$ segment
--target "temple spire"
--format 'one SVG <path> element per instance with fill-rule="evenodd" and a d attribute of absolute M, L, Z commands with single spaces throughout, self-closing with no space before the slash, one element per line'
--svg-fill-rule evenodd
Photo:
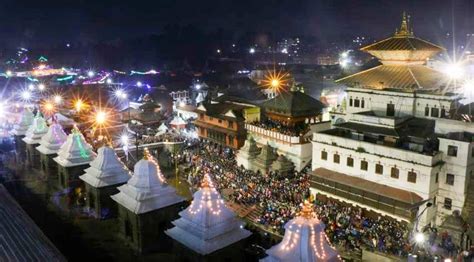
<path fill-rule="evenodd" d="M 396 30 L 395 35 L 395 36 L 404 37 L 413 36 L 413 31 L 409 30 L 410 16 L 405 13 L 407 12 L 403 12 L 402 20 L 401 24 L 400 29 Z"/>

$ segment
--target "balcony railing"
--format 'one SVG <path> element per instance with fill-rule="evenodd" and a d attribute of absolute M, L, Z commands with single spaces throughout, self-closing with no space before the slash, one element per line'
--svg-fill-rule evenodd
<path fill-rule="evenodd" d="M 277 140 L 284 143 L 293 144 L 299 144 L 307 142 L 305 138 L 302 136 L 292 136 L 283 134 L 279 132 L 270 130 L 250 124 L 245 124 L 245 127 L 249 133 L 255 133 L 266 137 L 272 139 Z"/>

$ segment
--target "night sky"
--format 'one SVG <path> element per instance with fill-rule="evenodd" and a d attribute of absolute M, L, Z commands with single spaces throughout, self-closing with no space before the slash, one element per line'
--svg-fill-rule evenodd
<path fill-rule="evenodd" d="M 323 38 L 337 38 L 348 34 L 381 37 L 392 33 L 399 22 L 402 11 L 405 10 L 412 15 L 416 34 L 433 38 L 442 37 L 452 28 L 452 13 L 454 13 L 456 29 L 460 35 L 474 30 L 474 0 L 325 0 L 215 0 L 211 1 L 201 0 L 156 0 L 152 1 L 128 0 L 42 0 L 9 0 L 2 3 L 0 7 L 1 22 L 0 31 L 3 41 L 31 43 L 40 42 L 63 42 L 109 40 L 159 33 L 166 24 L 192 24 L 204 30 L 213 30 L 220 28 L 238 34 L 244 32 L 271 32 L 280 36 L 308 35 Z"/>

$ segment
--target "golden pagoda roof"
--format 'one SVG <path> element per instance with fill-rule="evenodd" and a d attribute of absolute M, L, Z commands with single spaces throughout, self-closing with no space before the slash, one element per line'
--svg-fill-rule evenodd
<path fill-rule="evenodd" d="M 413 31 L 409 29 L 409 18 L 404 12 L 400 29 L 396 30 L 396 35 L 360 49 L 367 52 L 379 59 L 382 65 L 345 77 L 336 81 L 351 87 L 358 87 L 372 89 L 394 89 L 403 91 L 424 90 L 432 92 L 436 92 L 442 89 L 447 83 L 444 74 L 425 65 L 428 58 L 445 49 L 421 39 L 414 37 Z"/>
<path fill-rule="evenodd" d="M 388 89 L 392 88 L 397 89 L 401 89 L 407 91 L 418 89 L 439 89 L 447 83 L 443 74 L 438 71 L 423 65 L 408 65 L 404 66 L 396 65 L 381 65 L 349 76 L 336 80 L 337 83 L 345 84 L 350 87 L 361 87 L 373 89 Z"/>
<path fill-rule="evenodd" d="M 359 50 L 365 51 L 380 59 L 383 64 L 386 61 L 396 61 L 400 62 L 407 61 L 424 61 L 439 52 L 444 50 L 444 48 L 414 36 L 413 31 L 409 29 L 409 17 L 404 12 L 400 29 L 397 29 L 394 36 L 385 39 L 364 47 Z"/>

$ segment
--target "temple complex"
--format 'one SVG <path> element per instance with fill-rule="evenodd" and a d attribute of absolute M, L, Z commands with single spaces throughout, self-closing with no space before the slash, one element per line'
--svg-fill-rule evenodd
<path fill-rule="evenodd" d="M 381 65 L 346 77 L 336 81 L 347 86 L 347 107 L 344 112 L 332 113 L 332 128 L 315 132 L 312 139 L 313 149 L 311 191 L 313 196 L 321 195 L 333 198 L 365 208 L 417 226 L 414 230 L 420 230 L 426 225 L 440 226 L 446 217 L 457 211 L 464 213 L 463 209 L 473 206 L 472 164 L 474 160 L 474 123 L 463 121 L 455 117 L 459 102 L 464 96 L 463 91 L 447 75 L 428 66 L 427 61 L 444 48 L 416 37 L 410 25 L 408 17 L 404 15 L 400 27 L 393 36 L 360 49 L 369 53 L 379 59 Z M 470 242 L 469 237 L 464 235 L 463 245 Z"/>
<path fill-rule="evenodd" d="M 67 136 L 62 127 L 59 123 L 53 122 L 49 127 L 48 131 L 41 139 L 39 143 L 40 144 L 36 149 L 40 154 L 40 166 L 43 171 L 48 171 L 53 170 L 54 164 L 53 158 L 57 156 L 57 153 L 62 145 L 66 142 Z M 45 172 L 51 175 L 56 172 Z"/>
<path fill-rule="evenodd" d="M 283 155 L 293 162 L 297 171 L 301 171 L 305 167 L 309 165 L 311 161 L 311 146 L 310 139 L 313 132 L 322 129 L 326 129 L 330 126 L 330 122 L 321 122 L 324 105 L 319 101 L 304 93 L 303 90 L 293 87 L 289 90 L 285 90 L 281 92 L 275 97 L 262 103 L 261 105 L 263 112 L 262 116 L 260 120 L 244 124 L 247 131 L 256 141 L 258 145 L 262 146 L 267 144 L 277 149 L 277 153 Z"/>
<path fill-rule="evenodd" d="M 173 187 L 168 185 L 160 170 L 159 165 L 146 149 L 144 153 L 144 158 L 137 163 L 134 168 L 134 173 L 127 183 L 118 187 L 119 193 L 112 196 L 112 198 L 119 206 L 120 233 L 130 244 L 135 249 L 140 252 L 146 252 L 165 247 L 158 247 L 159 240 L 166 236 L 162 232 L 169 226 L 169 222 L 176 218 L 184 203 L 185 199 L 178 195 Z"/>
<path fill-rule="evenodd" d="M 268 256 L 261 260 L 263 262 L 290 262 L 294 261 L 307 262 L 312 262 L 325 261 L 329 262 L 338 261 L 342 261 L 337 251 L 330 243 L 324 230 L 325 225 L 317 219 L 313 211 L 311 204 L 305 203 L 300 214 L 285 225 L 285 233 L 282 241 L 265 252 Z"/>
<path fill-rule="evenodd" d="M 57 163 L 59 180 L 60 186 L 66 188 L 74 185 L 79 181 L 78 179 L 79 175 L 83 174 L 85 168 L 87 168 L 89 163 L 97 156 L 92 150 L 92 146 L 86 142 L 84 137 L 77 127 L 74 127 L 71 134 L 69 134 L 64 144 L 60 148 L 57 154 L 58 156 L 52 159 Z"/>
<path fill-rule="evenodd" d="M 212 185 L 208 176 L 205 176 L 200 190 L 194 193 L 191 205 L 180 213 L 180 218 L 172 222 L 174 226 L 165 233 L 177 242 L 175 246 L 176 252 L 180 252 L 190 258 L 190 260 L 195 261 L 206 255 L 212 257 L 213 253 L 221 249 L 218 257 L 223 260 L 230 261 L 234 261 L 236 256 L 238 257 L 239 251 L 235 246 L 236 243 L 250 236 L 251 232 L 243 228 L 243 223 L 237 219 L 235 214 L 226 205 L 218 192 Z M 223 250 L 223 249 L 233 244 L 235 248 Z M 186 250 L 191 250 L 196 253 L 190 253 Z"/>
<path fill-rule="evenodd" d="M 45 120 L 39 111 L 38 112 L 33 121 L 33 122 L 26 132 L 25 136 L 22 140 L 26 143 L 26 157 L 28 165 L 33 166 L 38 165 L 40 161 L 39 160 L 39 154 L 36 149 L 40 142 L 42 137 L 48 132 L 48 127 Z"/>
<path fill-rule="evenodd" d="M 87 195 L 86 204 L 94 213 L 97 218 L 107 218 L 115 216 L 117 212 L 116 203 L 109 197 L 117 193 L 118 193 L 117 187 L 127 182 L 131 178 L 131 173 L 118 157 L 112 147 L 107 146 L 103 146 L 98 149 L 97 157 L 89 164 L 91 166 L 85 169 L 85 174 L 79 177 L 79 178 L 85 182 L 86 191 Z"/>

